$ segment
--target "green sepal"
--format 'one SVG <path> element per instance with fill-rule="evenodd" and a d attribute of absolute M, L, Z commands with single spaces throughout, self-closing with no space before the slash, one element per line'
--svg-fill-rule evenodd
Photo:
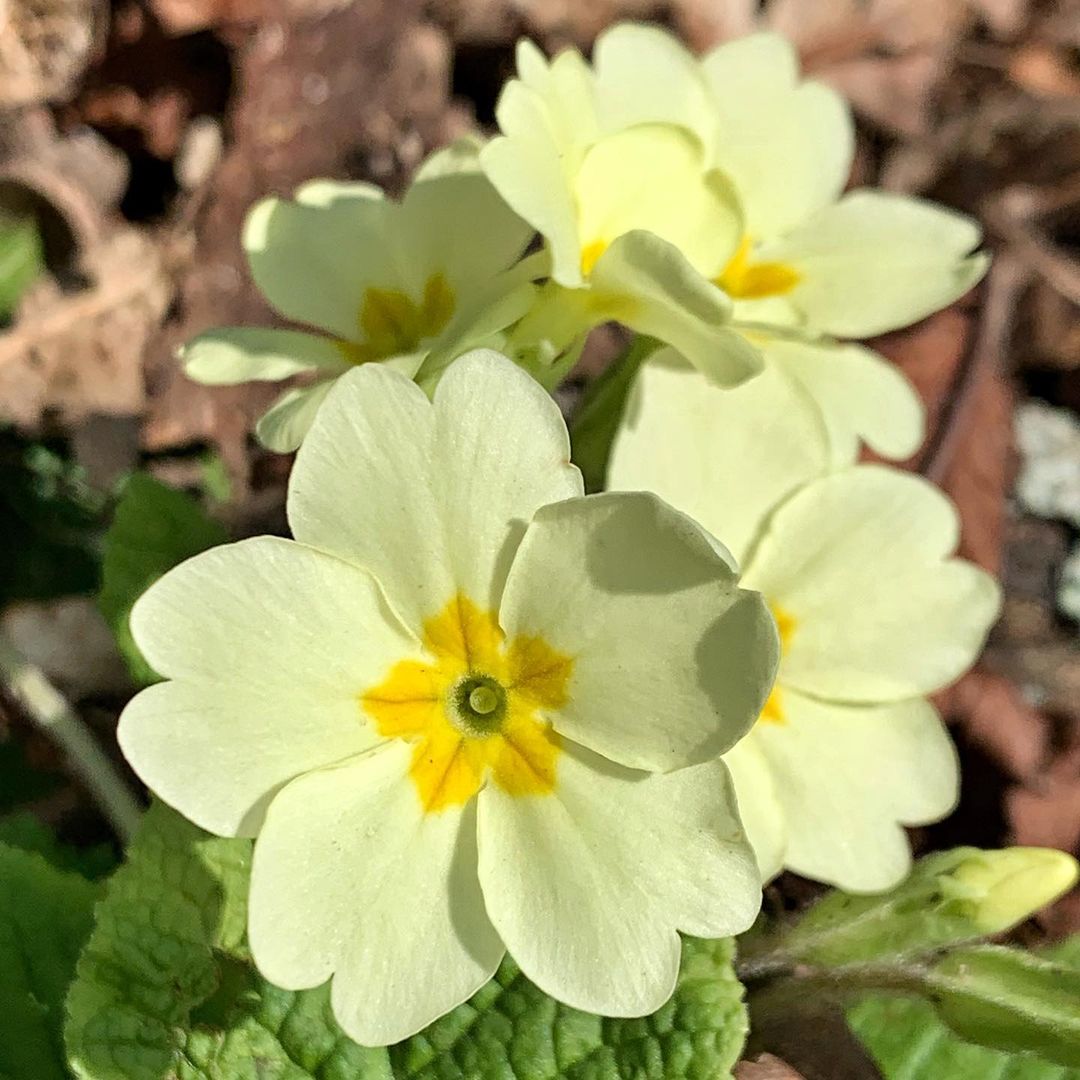
<path fill-rule="evenodd" d="M 1060 852 L 1036 848 L 1012 848 L 994 852 L 965 847 L 930 855 L 918 861 L 907 879 L 890 891 L 875 895 L 855 895 L 831 892 L 793 924 L 772 932 L 748 934 L 739 952 L 750 963 L 791 964 L 800 963 L 833 967 L 869 962 L 900 961 L 1005 932 L 1066 891 L 1077 880 L 1076 860 Z"/>
<path fill-rule="evenodd" d="M 932 966 L 927 979 L 927 990 L 941 1019 L 961 1037 L 984 1046 L 1012 1052 L 1028 1052 L 1065 1066 L 1080 1067 L 1080 970 L 1017 949 L 985 946 L 953 950 Z"/>

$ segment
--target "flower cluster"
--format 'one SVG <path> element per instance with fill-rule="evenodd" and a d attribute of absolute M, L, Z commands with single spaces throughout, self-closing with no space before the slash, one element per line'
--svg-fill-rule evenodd
<path fill-rule="evenodd" d="M 801 81 L 791 45 L 767 33 L 726 44 L 699 60 L 659 29 L 621 24 L 599 38 L 591 65 L 573 49 L 549 61 L 526 41 L 497 106 L 498 135 L 486 143 L 462 142 L 432 156 L 399 202 L 368 185 L 319 181 L 252 209 L 243 237 L 255 283 L 294 329 L 215 328 L 186 345 L 182 359 L 191 377 L 212 384 L 299 377 L 258 424 L 268 448 L 298 451 L 287 494 L 291 540 L 262 537 L 205 552 L 165 575 L 134 607 L 131 631 L 163 682 L 138 694 L 121 718 L 120 742 L 135 770 L 160 797 L 215 834 L 255 837 L 248 938 L 257 967 L 278 986 L 304 989 L 332 980 L 332 1006 L 345 1031 L 368 1046 L 399 1041 L 451 1009 L 489 980 L 507 949 L 532 981 L 562 1002 L 607 1016 L 643 1016 L 667 1000 L 678 976 L 679 932 L 712 938 L 742 931 L 755 919 L 762 883 L 783 867 L 857 891 L 886 889 L 904 876 L 911 856 L 901 826 L 939 819 L 957 798 L 956 756 L 928 697 L 972 664 L 999 604 L 996 583 L 956 557 L 957 515 L 925 480 L 857 459 L 861 441 L 886 457 L 907 457 L 923 438 L 923 406 L 898 370 L 853 340 L 905 325 L 953 301 L 985 272 L 975 223 L 926 202 L 870 191 L 843 192 L 853 155 L 853 124 L 842 99 L 821 84 Z M 611 453 L 608 492 L 586 496 L 551 389 L 574 362 L 591 328 L 613 320 L 659 344 L 638 375 Z"/>

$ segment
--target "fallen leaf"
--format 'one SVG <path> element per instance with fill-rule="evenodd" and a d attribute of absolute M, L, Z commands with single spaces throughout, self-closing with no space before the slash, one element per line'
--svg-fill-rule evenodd
<path fill-rule="evenodd" d="M 734 1071 L 734 1080 L 804 1080 L 801 1074 L 796 1071 L 780 1059 L 770 1054 L 762 1054 L 754 1061 L 745 1060 L 737 1064 Z"/>
<path fill-rule="evenodd" d="M 1014 683 L 1000 674 L 977 668 L 963 677 L 939 701 L 939 705 L 964 728 L 969 739 L 978 745 L 1009 775 L 1019 781 L 1038 776 L 1050 754 L 1050 726 L 1047 720 L 1023 695 Z"/>
<path fill-rule="evenodd" d="M 68 93 L 84 70 L 108 20 L 108 5 L 102 0 L 6 0 L 0 7 L 0 106 L 9 109 L 59 98 Z"/>
<path fill-rule="evenodd" d="M 0 418 L 25 428 L 35 428 L 47 414 L 69 424 L 93 414 L 132 415 L 141 412 L 144 402 L 142 359 L 146 343 L 159 326 L 172 292 L 157 246 L 136 230 L 123 227 L 85 254 L 83 264 L 92 285 L 75 293 L 63 293 L 51 282 L 41 282 L 25 296 L 18 320 L 7 333 L 0 335 Z"/>

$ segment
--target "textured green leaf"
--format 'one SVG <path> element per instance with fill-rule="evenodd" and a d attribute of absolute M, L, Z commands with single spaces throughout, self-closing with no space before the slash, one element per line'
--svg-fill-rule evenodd
<path fill-rule="evenodd" d="M 40 233 L 35 221 L 31 218 L 2 215 L 0 219 L 0 322 L 7 321 L 14 313 L 23 293 L 44 271 L 43 253 Z"/>
<path fill-rule="evenodd" d="M 243 939 L 250 842 L 211 838 L 159 804 L 150 810 L 129 854 L 129 862 L 112 878 L 68 1000 L 67 1048 L 77 1075 L 85 1080 L 400 1080 L 713 1080 L 727 1076 L 741 1048 L 746 1024 L 740 988 L 731 968 L 732 942 L 686 942 L 680 985 L 673 1000 L 653 1016 L 639 1020 L 602 1019 L 561 1006 L 535 989 L 509 960 L 474 998 L 417 1036 L 389 1049 L 365 1049 L 345 1038 L 332 1017 L 326 988 L 296 993 L 271 987 L 250 966 Z"/>
<path fill-rule="evenodd" d="M 62 1080 L 66 1075 L 62 1039 L 63 1001 L 81 947 L 91 930 L 93 906 L 99 892 L 96 886 L 81 877 L 50 866 L 41 855 L 0 844 L 0 1080 Z"/>
<path fill-rule="evenodd" d="M 133 603 L 153 582 L 178 563 L 228 539 L 224 528 L 208 516 L 194 499 L 142 473 L 135 473 L 127 480 L 121 493 L 112 524 L 106 535 L 99 605 L 115 636 L 134 678 L 141 683 L 151 683 L 159 679 L 139 652 L 131 636 L 128 621 Z"/>
<path fill-rule="evenodd" d="M 960 973 L 959 989 L 968 993 L 984 988 L 976 1000 L 950 1000 L 947 994 L 934 1002 L 896 995 L 872 995 L 847 1011 L 849 1024 L 873 1056 L 887 1080 L 1080 1080 L 1080 1067 L 1047 1060 L 1047 1056 L 1077 1055 L 1077 1045 L 1066 1040 L 1080 1013 L 1076 984 L 1080 977 L 1080 938 L 1079 934 L 1063 944 L 1036 957 L 1019 951 L 994 948 L 959 950 L 945 958 L 943 975 L 951 979 Z M 1044 1022 L 1016 1028 L 1009 1020 L 1025 1007 L 1045 1008 Z M 1048 1054 L 1024 1052 L 1020 1047 L 1032 1049 L 1042 1034 Z M 940 1012 L 968 1038 L 962 1038 L 943 1021 Z M 1004 1021 L 1001 1010 L 1010 1010 Z M 1062 1015 L 1053 1016 L 1055 1005 Z"/>

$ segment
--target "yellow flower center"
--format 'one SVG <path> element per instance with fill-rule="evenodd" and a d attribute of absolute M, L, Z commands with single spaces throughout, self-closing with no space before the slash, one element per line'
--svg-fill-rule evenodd
<path fill-rule="evenodd" d="M 786 651 L 795 632 L 797 623 L 793 617 L 778 605 L 770 602 L 770 608 L 777 626 L 781 648 L 781 656 Z M 759 722 L 764 722 L 782 724 L 786 723 L 782 705 L 782 692 L 778 684 L 775 684 L 759 716 Z"/>
<path fill-rule="evenodd" d="M 559 740 L 543 712 L 564 705 L 574 660 L 555 651 L 540 637 L 522 636 L 507 642 L 494 612 L 485 612 L 460 593 L 437 615 L 424 622 L 423 643 L 428 659 L 398 661 L 381 684 L 363 693 L 360 702 L 382 736 L 404 738 L 413 744 L 410 775 L 425 811 L 433 813 L 468 802 L 489 778 L 504 791 L 515 796 L 549 794 L 555 787 Z"/>
<path fill-rule="evenodd" d="M 588 277 L 592 272 L 597 262 L 609 246 L 609 242 L 602 239 L 596 239 L 584 245 L 581 252 L 581 269 L 583 276 Z"/>
<path fill-rule="evenodd" d="M 417 301 L 400 290 L 370 287 L 364 292 L 358 316 L 358 325 L 362 339 L 361 343 L 341 342 L 341 348 L 352 363 L 360 363 L 387 358 L 415 351 L 423 341 L 442 333 L 454 314 L 456 297 L 453 290 L 443 274 L 438 272 L 427 278 L 421 299 Z"/>
<path fill-rule="evenodd" d="M 800 282 L 801 276 L 797 270 L 785 263 L 773 262 L 754 262 L 752 258 L 753 243 L 749 235 L 744 235 L 737 251 L 719 277 L 714 282 L 732 297 L 738 299 L 759 299 L 787 294 Z"/>

